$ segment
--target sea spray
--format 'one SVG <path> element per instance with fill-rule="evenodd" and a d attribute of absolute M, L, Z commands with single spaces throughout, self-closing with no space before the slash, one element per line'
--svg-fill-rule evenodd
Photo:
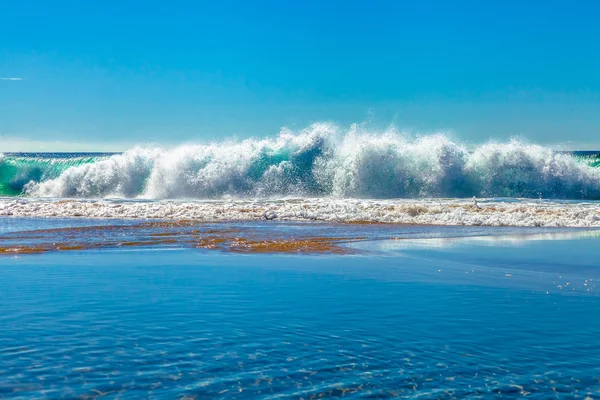
<path fill-rule="evenodd" d="M 332 124 L 321 123 L 298 132 L 283 130 L 276 138 L 254 139 L 198 145 L 187 145 L 169 149 L 136 147 L 121 154 L 76 162 L 71 166 L 65 160 L 59 163 L 32 161 L 36 168 L 21 165 L 0 177 L 5 186 L 8 179 L 11 188 L 32 197 L 48 197 L 180 199 L 259 198 L 282 197 L 382 198 L 485 197 L 503 197 L 565 199 L 600 199 L 600 171 L 593 162 L 545 147 L 514 140 L 504 143 L 488 143 L 471 148 L 442 134 L 409 137 L 392 129 L 384 132 L 369 132 L 356 125 L 345 131 Z M 0 163 L 3 170 L 8 162 L 6 156 Z"/>

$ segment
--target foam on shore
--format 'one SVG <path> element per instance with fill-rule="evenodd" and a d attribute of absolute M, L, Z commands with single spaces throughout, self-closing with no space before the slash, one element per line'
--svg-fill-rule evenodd
<path fill-rule="evenodd" d="M 333 199 L 328 198 L 296 199 L 185 201 L 72 200 L 14 198 L 0 199 L 0 216 L 41 217 L 78 217 L 108 219 L 140 219 L 191 220 L 207 222 L 230 221 L 278 220 L 301 221 L 321 221 L 347 223 L 388 223 L 438 225 L 553 227 L 600 227 L 600 202 L 577 202 L 522 200 L 469 200 L 459 199 L 391 200 Z"/>

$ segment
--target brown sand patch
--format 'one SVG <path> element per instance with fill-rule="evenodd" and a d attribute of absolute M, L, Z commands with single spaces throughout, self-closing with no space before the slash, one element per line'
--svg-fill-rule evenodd
<path fill-rule="evenodd" d="M 355 252 L 351 249 L 341 245 L 351 241 L 363 240 L 359 238 L 352 239 L 342 238 L 313 237 L 266 240 L 247 238 L 208 237 L 200 240 L 196 247 L 208 249 L 218 249 L 224 251 L 239 253 L 320 253 L 347 254 Z"/>
<path fill-rule="evenodd" d="M 353 253 L 357 251 L 345 246 L 348 243 L 365 239 L 361 237 L 333 237 L 306 235 L 299 233 L 290 234 L 284 230 L 280 231 L 226 226 L 220 229 L 193 221 L 181 220 L 182 221 L 148 222 L 130 225 L 93 226 L 47 229 L 11 233 L 0 236 L 0 255 L 34 254 L 55 251 L 70 251 L 94 249 L 128 247 L 175 246 L 238 253 L 288 253 L 317 254 L 321 253 L 340 254 Z M 358 221 L 357 224 L 372 224 L 367 221 Z"/>

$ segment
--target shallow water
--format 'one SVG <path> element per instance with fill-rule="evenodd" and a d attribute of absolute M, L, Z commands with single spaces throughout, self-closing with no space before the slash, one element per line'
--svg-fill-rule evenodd
<path fill-rule="evenodd" d="M 353 398 L 489 398 L 493 397 L 594 398 L 600 389 L 600 299 L 596 285 L 600 278 L 600 239 L 595 231 L 509 228 L 382 226 L 271 223 L 217 224 L 210 229 L 236 228 L 240 232 L 260 232 L 264 239 L 279 231 L 288 236 L 363 237 L 369 239 L 341 244 L 353 250 L 352 254 L 237 254 L 224 249 L 196 248 L 179 243 L 96 249 L 0 257 L 0 397 L 5 398 L 286 398 L 348 397 Z M 91 224 L 85 220 L 38 220 L 3 219 L 3 235 L 15 235 L 18 227 L 57 228 Z M 128 234 L 146 236 L 149 231 L 133 229 Z"/>

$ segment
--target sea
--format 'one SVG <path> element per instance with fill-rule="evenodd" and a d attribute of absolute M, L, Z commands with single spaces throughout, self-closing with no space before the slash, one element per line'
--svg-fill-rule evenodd
<path fill-rule="evenodd" d="M 119 153 L 4 153 L 0 155 L 0 399 L 298 399 L 343 398 L 383 399 L 600 398 L 600 156 L 600 152 L 562 151 L 517 140 L 468 147 L 441 134 L 410 138 L 392 132 L 373 134 L 357 132 L 335 135 L 324 124 L 296 133 L 284 131 L 277 137 L 162 148 L 141 146 Z"/>

